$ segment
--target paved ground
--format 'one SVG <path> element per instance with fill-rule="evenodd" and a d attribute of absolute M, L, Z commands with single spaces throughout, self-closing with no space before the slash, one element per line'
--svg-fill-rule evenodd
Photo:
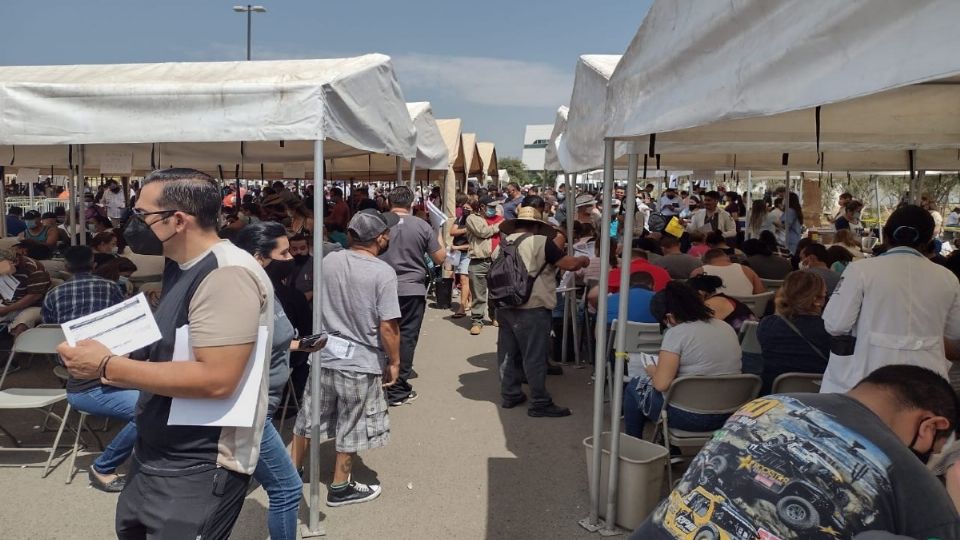
<path fill-rule="evenodd" d="M 414 366 L 419 375 L 413 382 L 421 397 L 413 404 L 391 409 L 392 439 L 388 447 L 361 455 L 363 464 L 354 473 L 359 480 L 381 482 L 385 492 L 376 502 L 334 509 L 322 507 L 328 537 L 340 539 L 379 538 L 403 539 L 438 538 L 486 539 L 594 538 L 575 523 L 587 513 L 588 499 L 585 456 L 582 441 L 590 434 L 592 390 L 589 370 L 566 369 L 565 375 L 547 381 L 557 403 L 573 408 L 572 417 L 559 419 L 527 418 L 524 407 L 508 410 L 500 409 L 495 364 L 496 329 L 488 327 L 478 338 L 467 334 L 468 319 L 451 320 L 448 311 L 428 309 Z M 66 463 L 55 468 L 47 479 L 40 479 L 40 470 L 19 466 L 43 461 L 39 454 L 4 453 L 0 464 L 14 466 L 0 468 L 0 537 L 7 539 L 95 539 L 112 537 L 115 497 L 89 488 L 84 471 L 93 457 L 83 456 L 77 462 L 83 469 L 71 485 L 65 485 Z M 241 540 L 266 539 L 267 497 L 261 488 L 249 495 L 232 537 Z M 0 411 L 0 423 L 26 441 L 51 441 L 53 434 L 39 432 L 40 417 Z M 48 360 L 37 357 L 29 369 L 11 376 L 8 386 L 36 380 L 55 385 Z M 332 468 L 332 446 L 323 444 L 323 471 Z M 0 446 L 9 447 L 9 441 L 0 433 Z M 292 421 L 288 421 L 284 434 L 288 436 Z"/>

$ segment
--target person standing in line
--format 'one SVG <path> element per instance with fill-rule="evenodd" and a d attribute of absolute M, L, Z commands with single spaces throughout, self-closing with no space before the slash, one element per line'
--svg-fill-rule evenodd
<path fill-rule="evenodd" d="M 132 252 L 144 255 L 164 255 L 167 259 L 162 281 L 163 294 L 154 315 L 162 337 L 159 341 L 126 357 L 115 355 L 96 340 L 84 340 L 72 347 L 63 342 L 57 349 L 72 377 L 83 380 L 98 379 L 103 385 L 140 390 L 136 421 L 138 431 L 131 468 L 116 510 L 116 534 L 121 539 L 170 538 L 228 538 L 242 507 L 249 480 L 257 464 L 267 411 L 269 348 L 265 354 L 252 425 L 246 427 L 169 425 L 172 398 L 223 399 L 231 397 L 242 381 L 262 327 L 266 329 L 267 343 L 272 339 L 274 311 L 272 286 L 265 272 L 252 256 L 216 236 L 221 199 L 218 182 L 201 171 L 174 168 L 156 171 L 146 177 L 133 215 L 122 232 Z M 176 331 L 187 324 L 193 359 L 174 357 Z"/>
<path fill-rule="evenodd" d="M 521 204 L 523 197 L 519 184 L 511 182 L 507 184 L 506 189 L 507 199 L 502 203 L 503 216 L 505 220 L 514 219 L 517 217 L 517 210 Z"/>
<path fill-rule="evenodd" d="M 531 402 L 527 415 L 533 417 L 562 417 L 571 415 L 570 409 L 555 405 L 546 387 L 552 311 L 556 305 L 556 270 L 576 271 L 589 265 L 589 258 L 584 256 L 566 256 L 564 250 L 553 240 L 559 232 L 542 220 L 542 213 L 531 206 L 522 206 L 515 220 L 505 221 L 500 227 L 508 242 L 516 242 L 518 254 L 531 277 L 537 273 L 528 302 L 514 307 L 498 307 L 497 314 L 500 324 L 497 345 L 497 351 L 503 408 L 513 408 L 527 401 L 520 382 L 525 374 L 529 386 Z M 535 196 L 526 199 L 540 198 Z"/>
<path fill-rule="evenodd" d="M 484 197 L 477 202 L 484 214 L 473 213 L 467 217 L 465 224 L 469 237 L 469 245 L 468 252 L 470 259 L 468 270 L 472 300 L 471 311 L 472 325 L 470 331 L 471 335 L 479 335 L 482 331 L 484 318 L 488 315 L 488 305 L 487 274 L 489 270 L 492 256 L 499 244 L 500 238 L 499 226 L 504 220 L 503 216 L 497 215 L 497 203 L 491 197 Z M 490 306 L 493 324 L 497 324 L 492 306 Z"/>
<path fill-rule="evenodd" d="M 919 206 L 907 205 L 895 210 L 884 226 L 883 235 L 890 249 L 881 256 L 850 262 L 823 311 L 824 328 L 832 336 L 830 356 L 820 392 L 845 392 L 873 370 L 891 364 L 909 364 L 928 368 L 947 378 L 949 363 L 945 357 L 944 340 L 960 340 L 960 284 L 953 273 L 923 256 L 922 252 L 931 241 L 935 222 L 928 212 Z"/>
<path fill-rule="evenodd" d="M 107 216 L 111 221 L 114 227 L 119 227 L 126 210 L 126 201 L 120 185 L 114 180 L 110 180 L 107 185 L 107 190 L 105 191 L 101 200 L 101 204 L 106 208 Z"/>
<path fill-rule="evenodd" d="M 783 214 L 782 219 L 785 231 L 785 245 L 791 254 L 798 255 L 797 250 L 802 233 L 803 227 L 803 212 L 798 195 L 794 192 L 790 192 L 789 194 L 787 207 Z"/>
<path fill-rule="evenodd" d="M 390 434 L 388 407 L 384 389 L 393 385 L 400 372 L 400 320 L 402 316 L 398 298 L 398 278 L 392 267 L 378 258 L 390 245 L 391 228 L 400 222 L 398 214 L 367 209 L 356 213 L 346 227 L 351 240 L 349 249 L 331 253 L 324 258 L 324 278 L 322 282 L 325 329 L 340 334 L 330 337 L 313 368 L 319 370 L 320 388 L 314 389 L 308 384 L 295 425 L 291 453 L 294 466 L 299 469 L 305 460 L 313 424 L 317 423 L 323 438 L 336 440 L 336 459 L 326 504 L 335 507 L 366 502 L 381 495 L 381 485 L 369 485 L 354 481 L 351 476 L 354 461 L 358 452 L 382 447 L 388 443 Z M 320 418 L 312 418 L 312 399 L 320 400 Z"/>
<path fill-rule="evenodd" d="M 401 342 L 400 347 L 400 372 L 397 381 L 387 391 L 387 399 L 391 407 L 413 402 L 419 396 L 408 381 L 412 371 L 415 352 L 426 307 L 426 269 L 423 257 L 429 256 L 435 264 L 440 265 L 445 259 L 445 249 L 442 242 L 429 223 L 412 215 L 413 193 L 408 186 L 399 186 L 391 190 L 388 197 L 392 213 L 398 217 L 397 223 L 391 227 L 390 245 L 393 249 L 381 252 L 378 257 L 393 268 L 397 274 L 399 302 L 401 314 L 400 325 Z"/>

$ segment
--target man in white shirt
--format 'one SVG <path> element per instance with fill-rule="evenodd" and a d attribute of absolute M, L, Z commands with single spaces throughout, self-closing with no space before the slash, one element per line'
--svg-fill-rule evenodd
<path fill-rule="evenodd" d="M 687 227 L 688 232 L 700 231 L 706 233 L 716 231 L 720 231 L 725 238 L 736 238 L 736 225 L 730 214 L 723 209 L 717 206 L 721 198 L 719 193 L 715 191 L 710 191 L 705 194 L 703 198 L 703 208 L 694 212 Z"/>
<path fill-rule="evenodd" d="M 955 207 L 949 215 L 946 218 L 944 226 L 951 227 L 955 227 L 960 226 L 960 207 Z"/>
<path fill-rule="evenodd" d="M 126 202 L 120 186 L 116 181 L 111 180 L 108 184 L 100 202 L 107 209 L 107 217 L 113 222 L 114 226 L 118 227 L 126 209 Z"/>

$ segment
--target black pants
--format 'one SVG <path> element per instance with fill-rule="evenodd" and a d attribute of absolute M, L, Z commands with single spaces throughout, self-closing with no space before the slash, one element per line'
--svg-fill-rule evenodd
<path fill-rule="evenodd" d="M 192 539 L 212 540 L 228 538 L 242 507 L 250 476 L 219 468 L 184 476 L 157 476 L 140 472 L 134 457 L 127 483 L 118 500 L 116 516 L 116 533 L 120 540 L 135 539 L 171 540 Z"/>
<path fill-rule="evenodd" d="M 415 352 L 419 337 L 425 310 L 426 300 L 424 296 L 399 296 L 399 303 L 401 318 L 399 323 L 400 339 L 400 358 L 399 377 L 395 384 L 387 388 L 387 402 L 393 402 L 406 399 L 413 390 L 408 381 L 412 370 Z"/>

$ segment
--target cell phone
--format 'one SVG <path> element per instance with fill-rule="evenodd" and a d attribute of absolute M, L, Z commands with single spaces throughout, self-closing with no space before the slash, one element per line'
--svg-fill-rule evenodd
<path fill-rule="evenodd" d="M 339 335 L 339 332 L 321 332 L 321 333 L 308 336 L 301 338 L 300 341 L 299 347 L 306 349 L 313 348 L 318 343 L 326 339 L 331 335 Z"/>

